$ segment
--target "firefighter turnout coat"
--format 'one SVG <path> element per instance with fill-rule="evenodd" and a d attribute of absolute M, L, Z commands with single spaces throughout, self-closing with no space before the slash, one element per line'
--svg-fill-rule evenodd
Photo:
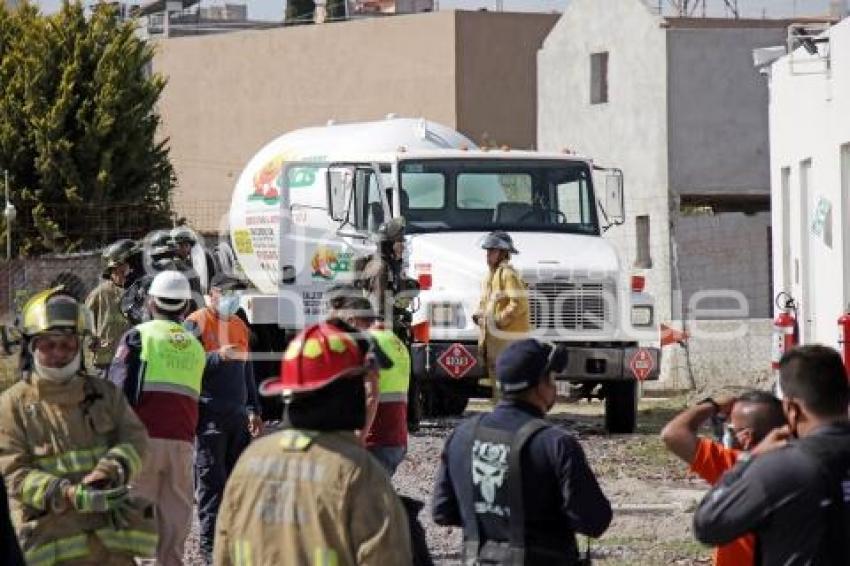
<path fill-rule="evenodd" d="M 118 286 L 112 280 L 104 280 L 91 292 L 86 300 L 86 305 L 91 310 L 94 317 L 94 326 L 93 333 L 98 346 L 94 354 L 94 364 L 99 367 L 106 367 L 111 363 L 121 337 L 131 326 L 130 322 L 124 317 L 120 307 L 124 289 Z"/>
<path fill-rule="evenodd" d="M 244 451 L 228 481 L 216 526 L 214 562 L 217 566 L 255 566 L 275 564 L 314 566 L 409 566 L 412 562 L 407 517 L 384 469 L 359 443 L 352 432 L 311 432 L 288 429 L 255 441 Z"/>
<path fill-rule="evenodd" d="M 60 512 L 54 511 L 48 497 L 58 477 L 75 484 L 92 471 L 103 457 L 113 457 L 126 463 L 129 479 L 140 469 L 147 442 L 145 429 L 127 403 L 122 393 L 110 382 L 80 373 L 64 383 L 37 378 L 33 375 L 17 383 L 0 395 L 0 472 L 5 479 L 14 525 L 28 564 L 34 566 L 86 562 L 93 544 L 91 537 L 98 538 L 95 546 L 117 556 L 152 556 L 156 547 L 156 534 L 150 509 L 140 502 L 127 528 L 115 529 L 107 513 L 81 513 L 69 506 Z"/>
<path fill-rule="evenodd" d="M 480 332 L 479 337 L 479 352 L 490 376 L 494 375 L 496 358 L 513 342 L 525 338 L 530 329 L 528 294 L 526 286 L 518 273 L 506 259 L 493 270 L 489 270 L 485 278 L 482 282 L 481 297 L 477 314 L 482 317 L 479 321 Z"/>

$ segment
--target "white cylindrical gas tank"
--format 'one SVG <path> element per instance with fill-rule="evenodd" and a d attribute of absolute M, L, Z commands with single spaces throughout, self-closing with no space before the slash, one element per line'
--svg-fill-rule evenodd
<path fill-rule="evenodd" d="M 253 156 L 239 177 L 233 194 L 229 216 L 231 242 L 242 270 L 261 293 L 277 293 L 279 273 L 279 244 L 280 194 L 283 189 L 282 171 L 287 162 L 298 161 L 330 162 L 344 157 L 347 162 L 358 161 L 357 155 L 362 154 L 365 162 L 370 154 L 420 150 L 476 148 L 475 144 L 464 136 L 448 127 L 421 119 L 390 118 L 381 121 L 334 125 L 296 130 L 281 136 L 268 144 Z M 299 192 L 297 202 L 322 207 L 326 206 L 325 174 L 323 169 L 304 168 L 290 178 L 290 190 Z"/>

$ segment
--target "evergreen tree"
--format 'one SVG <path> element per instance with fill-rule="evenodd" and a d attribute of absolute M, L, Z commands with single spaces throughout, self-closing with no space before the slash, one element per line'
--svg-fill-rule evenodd
<path fill-rule="evenodd" d="M 120 235 L 138 235 L 168 223 L 171 216 L 169 195 L 176 181 L 166 140 L 157 140 L 156 133 L 161 120 L 154 107 L 166 83 L 163 77 L 149 73 L 154 48 L 136 37 L 134 23 L 118 21 L 114 8 L 104 4 L 94 7 L 88 19 L 81 4 L 65 0 L 56 14 L 42 15 L 36 7 L 25 2 L 16 10 L 8 11 L 0 0 L 0 167 L 9 170 L 12 201 L 19 213 L 12 231 L 19 254 L 74 250 L 93 247 Z"/>

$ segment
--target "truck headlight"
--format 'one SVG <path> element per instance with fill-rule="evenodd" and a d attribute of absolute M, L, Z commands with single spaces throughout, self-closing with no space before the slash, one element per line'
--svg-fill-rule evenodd
<path fill-rule="evenodd" d="M 631 310 L 631 325 L 637 327 L 644 327 L 652 325 L 653 321 L 653 307 L 648 305 L 642 305 L 638 306 L 633 306 Z"/>
<path fill-rule="evenodd" d="M 449 328 L 461 326 L 463 319 L 463 309 L 461 304 L 457 303 L 433 303 L 429 305 L 429 320 L 432 327 L 440 327 Z"/>

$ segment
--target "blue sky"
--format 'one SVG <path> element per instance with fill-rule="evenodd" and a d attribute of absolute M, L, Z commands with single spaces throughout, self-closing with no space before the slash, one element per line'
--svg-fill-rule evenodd
<path fill-rule="evenodd" d="M 739 8 L 744 16 L 761 17 L 764 10 L 768 17 L 780 17 L 823 14 L 828 10 L 830 0 L 738 0 Z M 253 19 L 272 20 L 280 20 L 284 10 L 285 0 L 228 0 L 233 3 L 247 2 L 249 9 L 249 17 Z M 570 0 L 502 0 L 505 11 L 562 11 Z M 486 7 L 494 8 L 496 0 L 439 0 L 440 9 L 452 8 L 475 9 Z M 723 16 L 723 0 L 708 0 L 709 15 Z M 56 9 L 62 0 L 37 0 L 46 12 Z M 223 4 L 225 0 L 202 0 L 203 5 L 219 3 Z M 668 0 L 661 0 L 664 5 L 669 6 Z M 658 0 L 651 0 L 651 4 L 657 5 Z"/>

